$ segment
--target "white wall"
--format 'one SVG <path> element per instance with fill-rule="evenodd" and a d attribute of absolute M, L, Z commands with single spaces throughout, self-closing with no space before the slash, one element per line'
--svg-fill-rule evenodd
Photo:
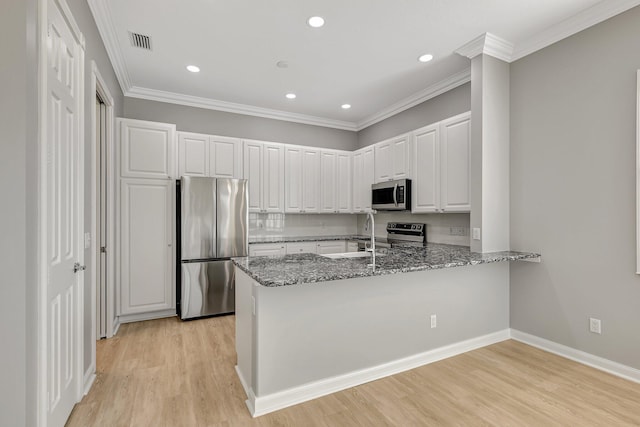
<path fill-rule="evenodd" d="M 0 53 L 2 60 L 0 67 L 0 128 L 2 132 L 2 141 L 0 145 L 0 196 L 3 201 L 0 213 L 0 268 L 2 272 L 0 284 L 0 341 L 2 345 L 1 358 L 3 367 L 0 371 L 0 425 L 5 426 L 33 425 L 35 418 L 36 366 L 36 333 L 37 311 L 34 303 L 36 296 L 37 219 L 35 214 L 37 173 L 37 103 L 35 27 L 36 20 L 34 0 L 3 0 L 0 16 Z"/>
<path fill-rule="evenodd" d="M 542 253 L 542 264 L 513 263 L 511 270 L 511 327 L 561 344 L 640 369 L 640 276 L 636 275 L 635 218 L 635 176 L 636 72 L 640 67 L 640 6 L 511 64 L 511 248 Z M 602 320 L 602 336 L 588 332 L 588 319 L 591 315 Z"/>

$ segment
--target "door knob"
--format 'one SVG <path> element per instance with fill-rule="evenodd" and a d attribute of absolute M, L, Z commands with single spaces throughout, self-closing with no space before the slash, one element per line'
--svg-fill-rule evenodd
<path fill-rule="evenodd" d="M 86 266 L 84 265 L 79 265 L 81 264 L 77 262 L 75 263 L 74 264 L 73 269 L 74 273 L 78 273 L 77 272 L 86 270 Z"/>

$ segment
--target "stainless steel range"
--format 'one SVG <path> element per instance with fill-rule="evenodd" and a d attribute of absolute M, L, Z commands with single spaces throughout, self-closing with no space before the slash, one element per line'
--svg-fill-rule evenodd
<path fill-rule="evenodd" d="M 397 246 L 426 246 L 427 241 L 426 228 L 426 224 L 422 223 L 413 223 L 389 222 L 387 225 L 387 241 L 392 247 Z"/>

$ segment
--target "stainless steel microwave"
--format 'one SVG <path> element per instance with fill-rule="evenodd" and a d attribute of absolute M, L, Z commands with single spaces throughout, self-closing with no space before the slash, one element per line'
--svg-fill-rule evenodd
<path fill-rule="evenodd" d="M 401 180 L 395 180 L 372 184 L 372 209 L 379 210 L 411 210 L 411 179 L 403 179 Z"/>

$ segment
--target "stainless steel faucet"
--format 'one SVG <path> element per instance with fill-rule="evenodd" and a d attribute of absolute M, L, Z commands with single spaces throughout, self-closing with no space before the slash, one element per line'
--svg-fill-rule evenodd
<path fill-rule="evenodd" d="M 375 245 L 375 224 L 374 213 L 377 211 L 373 211 L 367 212 L 367 220 L 365 224 L 365 231 L 370 230 L 370 244 L 369 248 L 365 248 L 366 251 L 370 251 L 372 254 L 372 261 L 371 265 L 375 270 L 375 258 L 376 254 Z"/>

